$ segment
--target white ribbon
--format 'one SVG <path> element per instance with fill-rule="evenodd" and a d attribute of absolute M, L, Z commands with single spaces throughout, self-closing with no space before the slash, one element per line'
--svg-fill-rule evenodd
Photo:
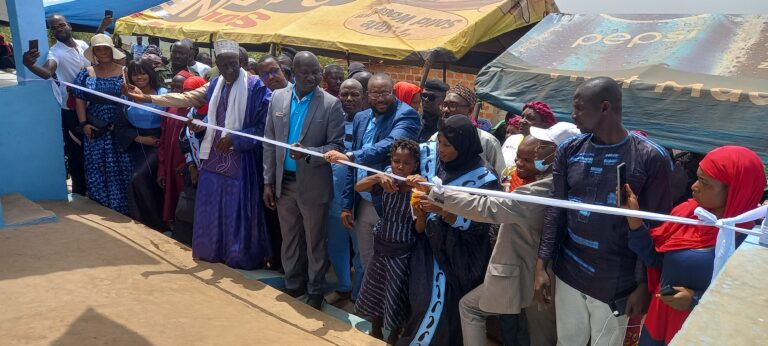
<path fill-rule="evenodd" d="M 758 236 L 762 242 L 768 244 L 768 224 L 764 222 L 760 231 L 740 228 L 733 225 L 753 221 L 767 216 L 768 206 L 760 207 L 735 217 L 718 220 L 716 216 L 701 208 L 695 209 L 695 214 L 699 220 L 648 212 L 631 210 L 613 207 L 580 203 L 557 199 L 456 186 L 444 186 L 439 178 L 434 177 L 432 183 L 426 182 L 422 184 L 433 186 L 440 191 L 447 189 L 481 195 L 575 210 L 579 210 L 620 216 L 628 216 L 648 220 L 677 223 L 691 225 L 702 225 L 719 227 L 719 231 L 716 246 L 716 257 L 713 278 L 719 273 L 723 265 L 735 250 L 735 232 Z M 281 147 L 317 157 L 323 157 L 323 153 L 316 152 L 266 138 L 241 132 L 210 124 L 197 120 L 192 120 L 194 124 L 220 131 L 250 138 Z M 135 107 L 163 116 L 185 122 L 190 119 L 116 97 L 59 80 L 65 85 L 85 91 L 116 102 Z M 406 178 L 347 161 L 340 161 L 341 164 L 379 174 L 384 174 L 396 180 L 405 181 Z"/>
<path fill-rule="evenodd" d="M 715 258 L 712 277 L 714 279 L 722 269 L 726 262 L 735 251 L 735 231 L 748 234 L 755 235 L 762 239 L 766 238 L 765 227 L 762 227 L 762 232 L 747 231 L 734 226 L 737 224 L 754 221 L 765 217 L 768 210 L 768 206 L 762 206 L 737 216 L 729 218 L 719 219 L 712 213 L 700 207 L 695 209 L 694 214 L 700 219 L 719 228 L 715 248 Z"/>

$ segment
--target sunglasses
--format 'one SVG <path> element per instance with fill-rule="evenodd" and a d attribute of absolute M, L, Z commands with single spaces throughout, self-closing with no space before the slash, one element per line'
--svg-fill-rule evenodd
<path fill-rule="evenodd" d="M 438 95 L 432 94 L 422 93 L 421 95 L 421 99 L 425 101 L 434 102 L 437 96 Z"/>

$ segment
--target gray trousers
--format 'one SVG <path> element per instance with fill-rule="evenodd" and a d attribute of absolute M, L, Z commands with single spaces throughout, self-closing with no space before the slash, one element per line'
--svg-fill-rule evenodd
<path fill-rule="evenodd" d="M 479 300 L 482 293 L 482 284 L 468 293 L 460 300 L 459 308 L 460 312 L 463 341 L 464 346 L 483 346 L 487 344 L 486 325 L 486 319 L 490 316 L 503 316 L 495 313 L 486 312 L 480 309 L 479 304 Z M 539 310 L 537 305 L 524 309 L 525 315 L 520 314 L 518 318 L 525 318 L 527 322 L 528 334 L 531 346 L 554 346 L 557 341 L 557 334 L 555 320 L 555 307 L 551 305 L 548 309 Z M 525 343 L 515 336 L 506 339 L 515 339 L 515 344 Z M 502 338 L 506 334 L 502 329 Z M 502 315 L 507 317 L 512 317 L 513 315 Z M 504 328 L 505 323 L 499 323 Z"/>
<path fill-rule="evenodd" d="M 285 274 L 285 286 L 289 289 L 300 289 L 306 286 L 309 294 L 324 294 L 325 276 L 329 262 L 327 256 L 326 242 L 327 238 L 325 224 L 329 203 L 318 203 L 301 198 L 301 194 L 297 190 L 298 184 L 294 181 L 287 181 L 283 179 L 281 194 L 276 203 L 283 241 L 281 251 L 281 256 Z"/>
<path fill-rule="evenodd" d="M 360 261 L 364 270 L 367 268 L 373 257 L 374 253 L 374 243 L 373 228 L 379 220 L 379 217 L 372 202 L 366 200 L 361 198 L 358 203 L 357 208 L 357 214 L 353 226 L 353 231 L 356 235 L 358 243 L 358 251 L 355 255 Z"/>
<path fill-rule="evenodd" d="M 628 317 L 624 315 L 617 317 L 613 315 L 609 305 L 582 293 L 556 277 L 555 304 L 557 308 L 557 324 L 558 346 L 582 346 L 590 342 L 592 346 L 619 346 L 623 344 L 628 321 Z"/>

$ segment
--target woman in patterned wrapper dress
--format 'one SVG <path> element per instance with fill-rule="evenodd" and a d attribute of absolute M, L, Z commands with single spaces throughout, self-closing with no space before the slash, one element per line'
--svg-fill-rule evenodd
<path fill-rule="evenodd" d="M 119 105 L 115 102 L 76 88 L 73 93 L 76 100 L 76 111 L 80 124 L 78 128 L 83 134 L 86 177 L 89 197 L 102 205 L 124 214 L 128 214 L 128 188 L 133 167 L 129 156 L 117 143 L 113 131 Z M 92 37 L 90 46 L 83 55 L 94 64 L 81 72 L 74 78 L 74 84 L 119 98 L 123 81 L 123 67 L 114 61 L 126 57 L 123 53 L 114 48 L 111 40 L 107 35 L 100 34 Z"/>

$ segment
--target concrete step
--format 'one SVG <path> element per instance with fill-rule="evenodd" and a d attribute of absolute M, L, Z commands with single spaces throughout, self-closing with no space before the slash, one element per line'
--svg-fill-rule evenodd
<path fill-rule="evenodd" d="M 58 220 L 57 216 L 51 211 L 45 209 L 36 203 L 17 193 L 12 193 L 0 197 L 0 228 L 16 227 L 55 222 Z"/>

